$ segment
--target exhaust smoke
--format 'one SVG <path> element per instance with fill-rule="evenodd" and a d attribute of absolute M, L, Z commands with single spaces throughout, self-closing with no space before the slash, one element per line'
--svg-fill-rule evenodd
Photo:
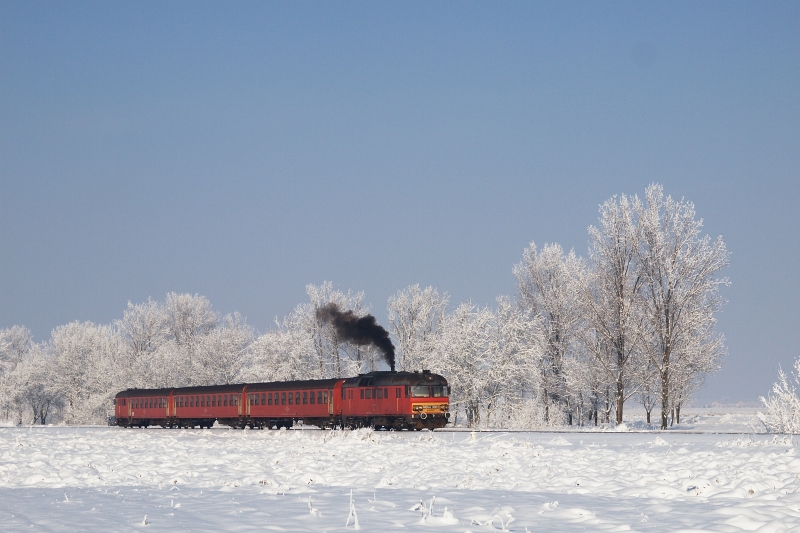
<path fill-rule="evenodd" d="M 358 346 L 365 346 L 374 345 L 383 352 L 384 358 L 390 367 L 391 371 L 395 371 L 395 348 L 386 330 L 377 323 L 375 317 L 369 314 L 359 318 L 352 310 L 342 312 L 336 303 L 330 303 L 316 311 L 316 318 L 332 325 L 341 339 L 352 343 Z"/>

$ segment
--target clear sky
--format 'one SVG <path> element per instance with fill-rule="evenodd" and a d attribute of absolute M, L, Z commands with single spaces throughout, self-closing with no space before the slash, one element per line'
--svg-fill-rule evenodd
<path fill-rule="evenodd" d="M 800 2 L 431 2 L 409 3 L 367 2 L 0 2 L 0 327 L 25 324 L 43 341 L 55 326 L 79 319 L 107 323 L 121 316 L 127 301 L 163 300 L 168 291 L 203 293 L 220 313 L 239 311 L 261 332 L 305 298 L 305 284 L 331 280 L 338 288 L 363 291 L 379 321 L 385 322 L 387 297 L 410 284 L 434 285 L 455 303 L 469 299 L 484 306 L 515 290 L 512 268 L 529 242 L 558 242 L 585 256 L 588 225 L 596 223 L 598 205 L 614 194 L 642 194 L 647 183 L 661 182 L 668 194 L 693 201 L 709 235 L 722 235 L 732 253 L 726 306 L 718 321 L 730 351 L 722 369 L 699 395 L 700 401 L 752 401 L 769 390 L 780 363 L 786 368 L 798 354 L 800 218 Z"/>

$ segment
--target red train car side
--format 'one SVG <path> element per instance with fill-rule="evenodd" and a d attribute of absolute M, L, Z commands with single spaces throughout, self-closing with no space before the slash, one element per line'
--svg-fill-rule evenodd
<path fill-rule="evenodd" d="M 210 427 L 216 422 L 233 427 L 272 428 L 290 427 L 297 422 L 324 428 L 343 427 L 365 427 L 404 429 L 443 428 L 449 420 L 449 391 L 446 380 L 440 375 L 424 372 L 375 372 L 348 379 L 314 380 L 163 389 L 133 389 L 120 392 L 115 399 L 115 424 L 125 427 L 145 427 L 152 425 L 167 427 Z"/>

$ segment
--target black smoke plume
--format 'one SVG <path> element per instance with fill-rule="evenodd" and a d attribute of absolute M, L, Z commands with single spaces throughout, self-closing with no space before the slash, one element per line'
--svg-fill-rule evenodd
<path fill-rule="evenodd" d="M 389 364 L 391 371 L 395 371 L 395 348 L 386 330 L 377 323 L 375 317 L 369 314 L 359 318 L 350 310 L 342 312 L 336 303 L 330 303 L 316 311 L 316 318 L 332 325 L 341 339 L 359 346 L 374 345 L 383 352 L 385 360 Z"/>

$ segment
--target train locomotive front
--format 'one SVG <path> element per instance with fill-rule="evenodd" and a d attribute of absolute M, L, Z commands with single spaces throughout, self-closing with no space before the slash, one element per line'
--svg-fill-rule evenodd
<path fill-rule="evenodd" d="M 449 422 L 449 388 L 446 380 L 443 376 L 424 370 L 420 372 L 374 372 L 345 380 L 342 384 L 341 393 L 342 410 L 341 415 L 343 425 L 347 427 L 373 427 L 377 429 L 441 429 Z"/>

